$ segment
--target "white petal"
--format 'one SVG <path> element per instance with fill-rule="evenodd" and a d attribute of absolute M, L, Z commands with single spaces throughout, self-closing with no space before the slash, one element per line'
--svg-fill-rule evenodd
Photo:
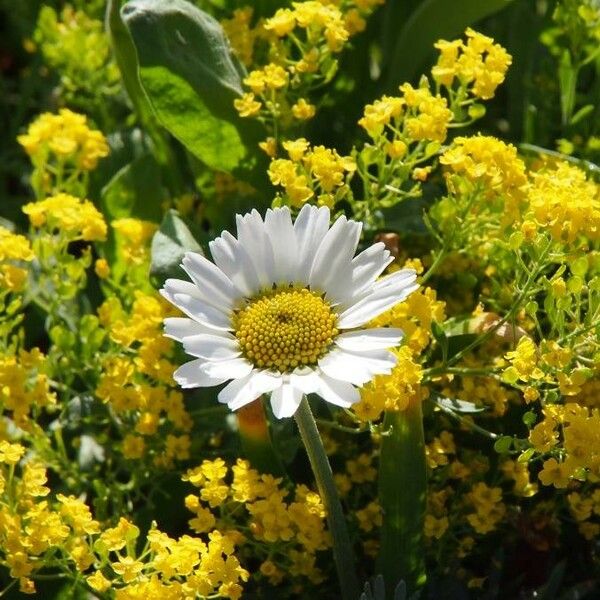
<path fill-rule="evenodd" d="M 219 402 L 227 404 L 231 410 L 236 410 L 256 399 L 263 394 L 270 392 L 278 388 L 282 385 L 282 379 L 281 375 L 266 371 L 254 370 L 244 378 L 233 380 L 219 393 L 218 398 Z"/>
<path fill-rule="evenodd" d="M 240 357 L 231 359 L 214 362 L 207 362 L 205 369 L 206 373 L 215 377 L 223 377 L 226 379 L 237 379 L 242 378 L 249 374 L 253 370 L 253 366 L 247 359 Z"/>
<path fill-rule="evenodd" d="M 419 287 L 415 282 L 417 274 L 411 270 L 402 270 L 394 273 L 376 282 L 373 286 L 373 290 L 340 314 L 337 325 L 341 329 L 351 329 L 360 326 L 376 317 L 404 299 Z"/>
<path fill-rule="evenodd" d="M 247 296 L 251 296 L 260 289 L 260 282 L 253 264 L 248 253 L 238 240 L 232 236 L 229 232 L 224 231 L 221 237 L 216 239 L 209 243 L 210 250 L 216 265 L 226 274 L 241 294 Z"/>
<path fill-rule="evenodd" d="M 327 292 L 329 284 L 335 285 L 336 279 L 345 276 L 348 266 L 351 262 L 359 240 L 362 224 L 347 220 L 345 216 L 340 216 L 325 236 L 316 253 L 309 279 L 311 287 Z"/>
<path fill-rule="evenodd" d="M 222 377 L 216 376 L 207 372 L 208 363 L 202 359 L 196 359 L 184 364 L 173 373 L 173 379 L 183 388 L 210 387 L 222 384 L 230 378 L 229 376 Z"/>
<path fill-rule="evenodd" d="M 248 253 L 255 269 L 257 276 L 262 287 L 269 287 L 275 279 L 275 263 L 273 249 L 262 219 L 260 215 L 254 208 L 252 212 L 242 216 L 236 214 L 237 232 L 239 241 Z"/>
<path fill-rule="evenodd" d="M 344 263 L 336 272 L 336 276 L 327 285 L 327 297 L 344 308 L 353 304 L 363 294 L 365 289 L 370 290 L 375 280 L 393 259 L 383 243 L 377 243 L 363 251 L 350 262 Z"/>
<path fill-rule="evenodd" d="M 312 369 L 307 368 L 305 369 L 298 369 L 289 375 L 291 385 L 300 390 L 305 394 L 309 394 L 317 392 L 320 384 L 319 381 L 319 375 Z"/>
<path fill-rule="evenodd" d="M 265 218 L 265 228 L 270 239 L 275 258 L 275 279 L 273 283 L 288 283 L 296 281 L 297 251 L 296 237 L 293 226 L 290 211 L 288 207 L 272 209 L 267 210 Z"/>
<path fill-rule="evenodd" d="M 369 247 L 354 258 L 352 262 L 353 271 L 352 278 L 352 287 L 349 291 L 352 298 L 357 298 L 368 288 L 372 285 L 385 269 L 394 259 L 381 242 Z"/>
<path fill-rule="evenodd" d="M 164 335 L 175 340 L 180 342 L 186 337 L 206 333 L 216 334 L 217 330 L 208 327 L 189 318 L 183 317 L 170 317 L 164 319 Z"/>
<path fill-rule="evenodd" d="M 347 382 L 334 379 L 322 374 L 320 377 L 320 385 L 317 393 L 328 402 L 340 407 L 347 408 L 354 404 L 360 400 L 360 394 L 357 388 Z"/>
<path fill-rule="evenodd" d="M 271 397 L 271 405 L 275 417 L 279 419 L 290 417 L 295 413 L 303 397 L 303 392 L 292 385 L 284 383 L 282 386 L 272 392 Z"/>
<path fill-rule="evenodd" d="M 179 293 L 171 294 L 166 287 L 159 291 L 164 297 L 190 317 L 196 321 L 210 328 L 225 331 L 232 329 L 232 325 L 229 317 L 216 308 L 186 293 Z"/>
<path fill-rule="evenodd" d="M 374 350 L 362 352 L 352 352 L 335 348 L 318 361 L 319 367 L 326 375 L 334 379 L 349 382 L 356 385 L 363 385 L 379 374 L 389 374 L 395 365 L 397 360 L 395 355 L 385 350 Z"/>
<path fill-rule="evenodd" d="M 373 328 L 371 329 L 356 330 L 343 333 L 335 338 L 335 343 L 342 349 L 359 352 L 364 351 L 390 348 L 398 345 L 403 336 L 402 330 L 395 328 Z"/>
<path fill-rule="evenodd" d="M 185 338 L 183 342 L 184 351 L 191 355 L 211 361 L 219 361 L 230 360 L 239 357 L 241 353 L 238 341 L 232 337 L 226 337 L 207 334 L 201 334 Z"/>
<path fill-rule="evenodd" d="M 305 203 L 298 215 L 294 224 L 294 231 L 296 235 L 298 254 L 298 262 L 296 276 L 296 282 L 304 282 L 308 281 L 316 253 L 329 227 L 330 213 L 328 207 L 322 207 L 318 208 Z"/>
<path fill-rule="evenodd" d="M 196 285 L 201 299 L 218 308 L 222 307 L 228 311 L 232 308 L 239 294 L 227 276 L 214 264 L 199 253 L 187 252 L 184 257 L 182 262 L 182 266 Z"/>

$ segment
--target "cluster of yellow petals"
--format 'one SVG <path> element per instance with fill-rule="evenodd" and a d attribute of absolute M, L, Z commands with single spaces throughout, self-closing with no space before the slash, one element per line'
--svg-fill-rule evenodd
<path fill-rule="evenodd" d="M 485 534 L 495 529 L 497 525 L 501 520 L 506 512 L 506 508 L 502 501 L 502 490 L 498 487 L 490 487 L 483 482 L 477 482 L 471 489 L 466 498 L 468 503 L 475 510 L 466 515 L 467 520 L 476 532 L 480 534 Z"/>
<path fill-rule="evenodd" d="M 391 127 L 395 130 L 402 129 L 402 139 L 393 140 L 402 144 L 389 147 L 389 153 L 394 159 L 394 153 L 400 157 L 405 153 L 407 143 L 424 140 L 442 142 L 446 139 L 448 126 L 454 116 L 448 107 L 447 100 L 439 95 L 433 95 L 426 83 L 418 88 L 406 83 L 399 87 L 403 96 L 385 96 L 366 106 L 363 117 L 358 122 L 373 139 L 377 139 L 384 131 L 386 127 Z"/>
<path fill-rule="evenodd" d="M 13 263 L 26 262 L 31 262 L 34 258 L 34 254 L 29 241 L 25 236 L 13 233 L 4 227 L 0 226 L 0 289 L 16 292 L 21 291 L 24 287 L 28 273 L 27 269 Z"/>
<path fill-rule="evenodd" d="M 450 41 L 440 40 L 434 46 L 441 52 L 437 62 L 432 71 L 432 76 L 438 83 L 450 87 L 456 77 L 463 84 L 469 85 L 474 96 L 483 99 L 489 99 L 493 97 L 496 89 L 504 80 L 506 72 L 512 61 L 511 57 L 501 45 L 494 43 L 493 39 L 473 30 L 469 27 L 466 31 L 467 41 L 457 40 Z"/>
<path fill-rule="evenodd" d="M 327 43 L 328 48 L 333 52 L 340 52 L 349 37 L 349 33 L 345 25 L 343 15 L 339 8 L 333 4 L 325 3 L 312 0 L 304 2 L 292 2 L 293 9 L 286 8 L 278 9 L 274 16 L 266 20 L 263 28 L 280 38 L 288 35 L 297 27 L 310 31 L 309 36 L 315 38 L 323 35 Z"/>
<path fill-rule="evenodd" d="M 107 352 L 102 364 L 102 372 L 96 388 L 96 395 L 102 401 L 108 403 L 116 414 L 126 416 L 132 430 L 123 437 L 121 451 L 127 459 L 140 459 L 148 454 L 150 441 L 153 446 L 153 464 L 158 467 L 168 467 L 176 460 L 188 459 L 191 441 L 187 433 L 192 427 L 191 418 L 185 407 L 182 393 L 174 387 L 172 376 L 175 366 L 170 359 L 173 343 L 163 336 L 162 322 L 172 309 L 157 295 L 148 295 L 137 291 L 135 295 L 132 307 L 127 310 L 116 297 L 109 298 L 98 309 L 99 323 L 104 333 L 118 347 L 127 348 L 127 354 L 115 355 Z M 162 436 L 156 436 L 157 430 L 168 425 L 172 431 Z"/>
<path fill-rule="evenodd" d="M 156 223 L 135 218 L 127 217 L 112 221 L 111 225 L 117 234 L 121 254 L 125 261 L 133 265 L 140 265 L 147 261 L 149 254 L 148 245 L 158 227 Z"/>
<path fill-rule="evenodd" d="M 585 173 L 577 167 L 561 162 L 553 168 L 545 168 L 531 175 L 532 183 L 528 193 L 529 209 L 524 218 L 534 221 L 538 229 L 549 232 L 555 240 L 568 243 L 574 242 L 578 237 L 584 237 L 592 241 L 600 240 L 600 186 L 592 180 L 587 178 Z"/>
<path fill-rule="evenodd" d="M 281 548 L 283 543 L 288 557 L 292 558 L 292 566 L 289 571 L 293 576 L 304 576 L 314 583 L 323 581 L 323 575 L 315 565 L 315 552 L 330 547 L 331 541 L 325 526 L 325 512 L 320 496 L 303 485 L 296 485 L 292 495 L 282 484 L 282 479 L 259 473 L 251 467 L 247 460 L 239 459 L 230 469 L 221 458 L 212 460 L 206 460 L 199 466 L 188 471 L 183 478 L 199 489 L 197 493 L 188 495 L 185 500 L 186 507 L 196 515 L 190 521 L 191 528 L 198 533 L 208 531 L 220 522 L 211 509 L 233 503 L 233 511 L 242 520 L 233 529 L 221 528 L 224 533 L 241 546 L 252 538 Z M 286 573 L 274 558 L 262 565 L 260 570 L 274 584 L 280 583 Z M 240 506 L 244 506 L 245 514 L 239 511 Z M 223 516 L 232 526 L 231 520 Z"/>
<path fill-rule="evenodd" d="M 291 205 L 295 207 L 299 207 L 316 196 L 317 204 L 332 207 L 335 203 L 335 194 L 341 190 L 347 183 L 348 178 L 356 171 L 356 163 L 351 157 L 339 155 L 335 150 L 320 146 L 311 147 L 306 139 L 301 138 L 294 140 L 290 140 L 283 143 L 283 147 L 288 153 L 289 159 L 276 159 L 271 162 L 268 173 L 272 183 L 283 187 Z"/>
<path fill-rule="evenodd" d="M 57 229 L 61 234 L 66 234 L 70 240 L 101 241 L 106 238 L 107 226 L 102 214 L 89 200 L 83 200 L 67 194 L 60 193 L 37 202 L 29 203 L 23 207 L 23 212 L 28 215 L 32 226 L 37 228 L 46 227 L 51 230 Z"/>
<path fill-rule="evenodd" d="M 335 326 L 337 318 L 326 301 L 321 296 L 306 289 L 282 289 L 266 293 L 253 300 L 235 315 L 235 333 L 244 356 L 259 368 L 274 369 L 283 372 L 292 370 L 297 367 L 316 365 L 318 361 L 328 350 L 338 332 Z"/>
<path fill-rule="evenodd" d="M 8 411 L 12 411 L 12 419 L 20 428 L 27 428 L 30 415 L 33 408 L 41 408 L 51 406 L 56 403 L 56 395 L 51 389 L 49 379 L 45 371 L 46 356 L 36 348 L 30 351 L 21 350 L 16 354 L 7 353 L 0 355 L 0 404 Z"/>
<path fill-rule="evenodd" d="M 566 488 L 572 479 L 596 482 L 600 481 L 600 438 L 598 434 L 600 425 L 600 410 L 579 405 L 573 402 L 562 405 L 551 405 L 544 409 L 545 418 L 532 429 L 529 440 L 538 452 L 556 451 L 560 445 L 561 450 L 543 463 L 543 468 L 539 475 L 540 481 L 547 486 L 552 485 L 557 488 Z"/>
<path fill-rule="evenodd" d="M 516 147 L 490 136 L 476 135 L 476 136 L 455 138 L 451 146 L 440 158 L 440 163 L 448 168 L 448 172 L 459 175 L 482 191 L 484 196 L 491 199 L 497 196 L 504 198 L 507 213 L 513 217 L 518 216 L 521 204 L 527 194 L 528 182 L 524 162 L 518 157 Z M 454 189 L 452 179 L 447 179 L 450 190 Z"/>
<path fill-rule="evenodd" d="M 415 360 L 411 351 L 406 345 L 395 351 L 398 359 L 397 363 L 390 375 L 378 375 L 370 382 L 361 388 L 361 400 L 356 404 L 352 406 L 352 410 L 361 421 L 376 421 L 381 415 L 383 411 L 401 411 L 406 409 L 411 402 L 419 402 L 423 399 L 424 391 L 419 384 L 422 378 L 422 367 Z"/>
<path fill-rule="evenodd" d="M 83 115 L 75 113 L 67 109 L 61 109 L 58 114 L 44 113 L 37 118 L 29 127 L 26 134 L 20 135 L 17 139 L 34 162 L 47 160 L 49 156 L 64 161 L 74 161 L 77 167 L 85 171 L 93 170 L 96 166 L 99 159 L 108 155 L 109 149 L 106 139 L 100 131 L 91 129 L 87 123 L 87 118 Z"/>

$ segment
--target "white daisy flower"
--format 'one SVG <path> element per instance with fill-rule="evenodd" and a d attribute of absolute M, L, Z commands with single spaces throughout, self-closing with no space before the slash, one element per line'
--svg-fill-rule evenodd
<path fill-rule="evenodd" d="M 188 252 L 181 265 L 193 282 L 168 279 L 161 294 L 190 318 L 165 319 L 165 335 L 182 343 L 186 352 L 196 358 L 177 369 L 172 377 L 184 388 L 216 386 L 231 380 L 219 393 L 218 399 L 234 411 L 267 393 L 271 393 L 271 405 L 276 418 L 291 417 L 296 411 L 304 394 L 315 393 L 336 406 L 349 407 L 360 399 L 358 388 L 377 375 L 390 373 L 397 359 L 388 349 L 399 344 L 402 336 L 400 329 L 364 327 L 368 322 L 404 299 L 417 288 L 415 270 L 405 269 L 378 279 L 392 258 L 382 242 L 375 244 L 354 257 L 363 225 L 341 216 L 329 227 L 329 209 L 305 205 L 293 223 L 288 207 L 267 211 L 264 221 L 256 210 L 243 216 L 237 215 L 237 239 L 227 231 L 209 244 L 214 263 L 198 253 Z"/>

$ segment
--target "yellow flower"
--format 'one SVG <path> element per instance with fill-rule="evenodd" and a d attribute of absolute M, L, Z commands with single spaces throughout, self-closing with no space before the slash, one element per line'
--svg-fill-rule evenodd
<path fill-rule="evenodd" d="M 124 457 L 130 459 L 138 459 L 142 457 L 145 451 L 145 444 L 144 439 L 138 436 L 131 434 L 127 434 L 123 440 L 122 452 Z"/>
<path fill-rule="evenodd" d="M 564 462 L 558 463 L 555 458 L 550 458 L 543 463 L 543 468 L 538 477 L 543 484 L 547 486 L 553 485 L 557 488 L 566 488 L 570 480 L 570 474 L 568 471 Z"/>
<path fill-rule="evenodd" d="M 96 591 L 101 593 L 106 591 L 111 588 L 111 582 L 103 575 L 101 571 L 97 571 L 92 575 L 87 577 L 86 581 L 91 588 Z"/>
<path fill-rule="evenodd" d="M 273 31 L 274 34 L 279 37 L 283 37 L 290 33 L 296 26 L 295 12 L 287 8 L 283 8 L 277 10 L 273 17 L 266 20 L 264 24 L 264 29 L 268 31 Z"/>
<path fill-rule="evenodd" d="M 302 120 L 307 120 L 313 118 L 316 112 L 316 109 L 314 105 L 308 103 L 305 99 L 302 98 L 292 106 L 292 112 L 295 118 Z"/>
<path fill-rule="evenodd" d="M 242 97 L 234 100 L 234 106 L 242 118 L 243 117 L 251 117 L 256 115 L 261 111 L 262 104 L 255 99 L 255 95 L 251 93 L 247 93 L 242 95 Z"/>
<path fill-rule="evenodd" d="M 428 513 L 425 517 L 424 530 L 425 537 L 439 539 L 443 536 L 449 525 L 449 519 L 445 516 L 438 518 Z"/>
<path fill-rule="evenodd" d="M 110 268 L 106 259 L 101 258 L 96 260 L 94 268 L 96 275 L 101 279 L 105 279 L 109 277 L 110 273 Z"/>
<path fill-rule="evenodd" d="M 148 250 L 149 243 L 158 228 L 157 224 L 151 222 L 133 218 L 121 218 L 111 222 L 111 226 L 119 235 L 119 241 L 123 258 L 128 262 L 132 264 L 137 265 L 144 263 L 149 257 Z"/>
<path fill-rule="evenodd" d="M 303 157 L 309 147 L 308 141 L 304 138 L 300 138 L 295 140 L 288 140 L 283 142 L 283 147 L 287 152 L 291 160 L 295 162 L 299 162 Z"/>

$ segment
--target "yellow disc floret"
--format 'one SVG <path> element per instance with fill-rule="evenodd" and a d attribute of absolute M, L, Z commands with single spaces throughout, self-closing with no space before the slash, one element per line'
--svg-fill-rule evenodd
<path fill-rule="evenodd" d="M 319 295 L 307 289 L 298 289 L 287 288 L 274 290 L 257 297 L 235 315 L 235 333 L 245 357 L 258 367 L 268 369 L 275 369 L 281 372 L 289 371 L 299 366 L 315 365 L 328 349 L 338 332 L 336 325 L 337 316 L 326 301 Z"/>

